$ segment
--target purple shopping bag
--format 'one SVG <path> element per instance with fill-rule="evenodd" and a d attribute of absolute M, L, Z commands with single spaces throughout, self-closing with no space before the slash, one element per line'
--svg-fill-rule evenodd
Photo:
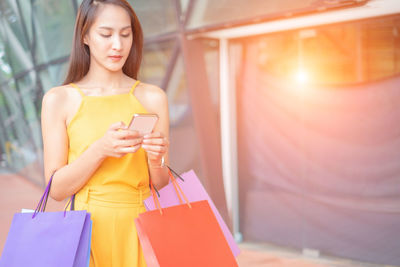
<path fill-rule="evenodd" d="M 200 201 L 203 200 L 207 200 L 219 224 L 227 242 L 232 252 L 235 257 L 239 255 L 240 250 L 235 241 L 231 233 L 208 194 L 204 188 L 193 170 L 184 173 L 176 180 L 180 186 L 190 202 Z M 175 191 L 173 184 L 169 183 L 168 185 L 159 190 L 159 201 L 162 208 L 170 207 L 172 206 L 179 205 L 180 201 Z M 144 199 L 144 204 L 147 210 L 155 210 L 156 208 L 152 196 L 151 196 L 145 200 Z"/>
<path fill-rule="evenodd" d="M 35 267 L 85 267 L 89 266 L 90 245 L 92 223 L 89 214 L 84 210 L 76 211 L 44 212 L 49 193 L 52 179 L 51 178 L 41 199 L 36 209 L 33 213 L 15 213 L 0 260 L 0 267 L 20 267 L 24 266 Z"/>

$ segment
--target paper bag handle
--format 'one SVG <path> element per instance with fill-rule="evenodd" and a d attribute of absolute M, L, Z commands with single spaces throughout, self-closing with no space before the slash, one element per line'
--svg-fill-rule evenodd
<path fill-rule="evenodd" d="M 183 197 L 186 203 L 189 207 L 189 208 L 193 208 L 192 207 L 188 199 L 181 188 L 177 182 L 175 178 L 171 172 L 172 171 L 170 167 L 167 166 L 168 170 L 169 177 L 171 182 L 174 187 L 176 193 L 178 197 L 181 204 L 185 204 L 184 203 L 181 197 L 182 196 Z M 156 192 L 153 184 L 150 180 L 150 185 L 152 193 L 153 198 L 155 205 L 160 212 L 160 214 L 163 214 L 162 210 L 161 205 L 157 196 L 156 197 Z"/>
<path fill-rule="evenodd" d="M 45 189 L 44 193 L 41 198 L 32 216 L 32 219 L 36 217 L 36 215 L 40 212 L 44 212 L 47 204 L 48 199 L 52 181 L 53 179 L 53 177 L 56 171 L 54 171 L 50 178 L 50 179 Z M 72 195 L 65 209 L 64 214 L 64 218 L 66 215 L 66 210 L 70 202 L 74 197 L 74 195 Z"/>
<path fill-rule="evenodd" d="M 43 194 L 34 212 L 32 218 L 36 217 L 36 216 L 38 212 L 42 212 L 45 210 L 45 206 L 46 206 L 49 193 L 53 177 L 55 173 L 56 172 L 53 172 Z"/>

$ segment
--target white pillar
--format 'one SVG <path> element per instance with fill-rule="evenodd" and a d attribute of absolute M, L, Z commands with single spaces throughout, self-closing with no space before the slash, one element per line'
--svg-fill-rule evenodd
<path fill-rule="evenodd" d="M 228 39 L 220 39 L 220 120 L 221 138 L 222 170 L 228 210 L 230 218 L 232 221 L 233 234 L 237 242 L 242 242 L 242 237 L 239 226 L 239 206 L 238 177 L 237 154 L 237 138 L 236 115 L 236 88 L 230 83 L 232 76 L 230 72 L 229 52 Z"/>

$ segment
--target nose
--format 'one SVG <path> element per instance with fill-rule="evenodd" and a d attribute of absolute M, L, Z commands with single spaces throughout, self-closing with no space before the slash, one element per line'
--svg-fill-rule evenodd
<path fill-rule="evenodd" d="M 112 44 L 112 49 L 117 51 L 121 50 L 122 46 L 121 39 L 119 35 L 114 35 L 113 41 Z"/>

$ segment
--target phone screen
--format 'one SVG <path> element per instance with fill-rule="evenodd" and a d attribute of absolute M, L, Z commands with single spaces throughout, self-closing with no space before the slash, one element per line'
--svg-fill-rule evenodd
<path fill-rule="evenodd" d="M 158 115 L 156 114 L 134 114 L 128 128 L 131 130 L 133 130 L 137 131 L 142 135 L 150 134 L 153 130 L 158 120 Z"/>

